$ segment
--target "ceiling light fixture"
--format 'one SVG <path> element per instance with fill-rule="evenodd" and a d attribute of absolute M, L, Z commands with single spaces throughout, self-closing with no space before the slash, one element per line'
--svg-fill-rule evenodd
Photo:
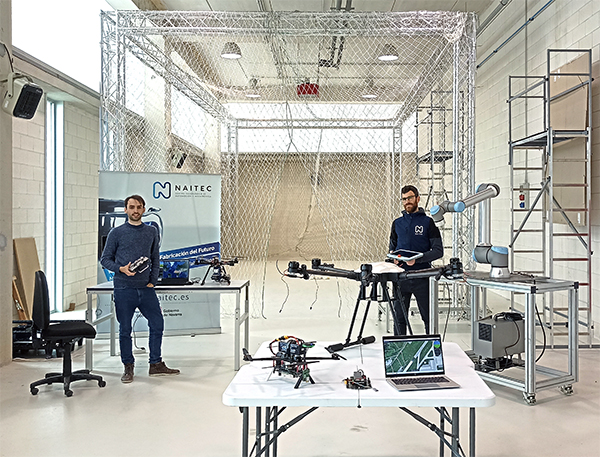
<path fill-rule="evenodd" d="M 258 90 L 258 80 L 255 78 L 251 78 L 249 81 L 248 87 L 245 93 L 245 97 L 253 99 L 260 98 L 261 96 Z"/>
<path fill-rule="evenodd" d="M 224 47 L 221 53 L 221 57 L 225 59 L 238 59 L 242 57 L 241 51 L 238 45 L 234 42 L 228 42 L 226 43 L 225 43 Z"/>
<path fill-rule="evenodd" d="M 378 57 L 379 60 L 384 61 L 394 61 L 398 59 L 399 57 L 398 53 L 395 47 L 391 44 L 386 44 L 382 47 L 382 51 Z"/>
<path fill-rule="evenodd" d="M 374 99 L 378 97 L 378 95 L 375 90 L 374 85 L 373 79 L 369 78 L 366 83 L 366 86 L 361 96 L 364 99 Z"/>

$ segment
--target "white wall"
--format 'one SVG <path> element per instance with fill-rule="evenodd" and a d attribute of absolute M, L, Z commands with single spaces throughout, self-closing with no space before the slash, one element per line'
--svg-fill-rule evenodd
<path fill-rule="evenodd" d="M 99 147 L 99 117 L 67 103 L 65 109 L 65 143 L 64 234 L 64 260 L 65 264 L 64 287 L 64 309 L 68 309 L 70 302 L 80 306 L 86 302 L 85 288 L 96 284 L 97 266 L 98 189 Z"/>
<path fill-rule="evenodd" d="M 594 82 L 592 92 L 593 99 L 592 150 L 592 206 L 591 210 L 592 232 L 592 248 L 597 254 L 592 257 L 593 321 L 600 322 L 600 316 L 600 230 L 600 137 L 600 2 L 593 0 L 562 1 L 557 0 L 545 10 L 524 30 L 501 49 L 477 71 L 476 80 L 476 182 L 497 182 L 502 190 L 500 196 L 493 200 L 492 242 L 497 245 L 508 246 L 511 236 L 509 224 L 510 198 L 508 154 L 508 76 L 546 75 L 547 49 L 592 49 Z M 525 1 L 513 1 L 478 38 L 478 63 L 480 63 L 515 31 L 546 4 L 548 0 L 529 0 Z M 574 279 L 584 282 L 584 277 L 565 277 L 579 275 L 566 268 L 555 275 L 559 279 Z M 576 248 L 574 240 L 563 245 L 564 253 L 568 254 Z M 533 116 L 528 120 L 530 127 L 528 134 L 535 133 L 536 129 L 532 124 Z M 480 16 L 480 21 L 484 20 L 496 5 Z M 587 291 L 582 288 L 579 297 L 585 299 Z M 556 180 L 565 183 L 564 176 Z"/>
<path fill-rule="evenodd" d="M 86 89 L 82 91 L 80 86 L 49 67 L 39 68 L 27 61 L 15 58 L 16 70 L 31 75 L 38 84 L 42 84 L 47 96 L 55 100 L 64 100 L 64 145 L 65 149 L 64 172 L 64 301 L 56 306 L 59 311 L 68 309 L 70 304 L 83 305 L 86 301 L 85 288 L 96 283 L 99 146 L 99 98 Z M 12 210 L 13 220 L 12 229 L 14 238 L 35 237 L 41 269 L 45 269 L 45 107 L 44 99 L 40 104 L 34 118 L 30 120 L 13 119 L 13 195 Z"/>

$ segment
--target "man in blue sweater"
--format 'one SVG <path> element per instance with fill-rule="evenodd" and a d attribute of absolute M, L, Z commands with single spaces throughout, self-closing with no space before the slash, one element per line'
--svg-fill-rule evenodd
<path fill-rule="evenodd" d="M 431 218 L 427 216 L 423 209 L 418 206 L 420 201 L 419 192 L 415 186 L 408 185 L 401 188 L 402 201 L 404 208 L 402 215 L 393 222 L 390 235 L 389 250 L 391 254 L 400 249 L 420 252 L 424 255 L 417 259 L 406 262 L 401 265 L 406 271 L 426 269 L 431 267 L 431 261 L 444 257 L 443 246 L 440 232 Z M 425 326 L 425 333 L 429 334 L 429 278 L 403 280 L 395 290 L 400 299 L 393 302 L 394 331 L 395 335 L 405 335 L 407 331 L 407 320 L 411 297 L 415 296 L 421 317 Z"/>
<path fill-rule="evenodd" d="M 145 201 L 140 195 L 133 195 L 125 198 L 125 210 L 128 220 L 123 224 L 112 229 L 108 235 L 100 262 L 103 267 L 115 273 L 113 280 L 116 315 L 119 325 L 119 338 L 121 357 L 124 367 L 124 373 L 120 380 L 124 383 L 133 382 L 134 370 L 134 358 L 132 350 L 132 319 L 137 308 L 148 321 L 149 333 L 149 376 L 179 375 L 179 370 L 167 368 L 161 357 L 161 349 L 164 326 L 164 319 L 154 287 L 158 280 L 159 268 L 159 243 L 158 232 L 154 227 L 142 223 L 142 217 L 145 211 Z M 130 270 L 131 264 L 142 257 L 149 258 L 149 263 L 133 271 Z"/>

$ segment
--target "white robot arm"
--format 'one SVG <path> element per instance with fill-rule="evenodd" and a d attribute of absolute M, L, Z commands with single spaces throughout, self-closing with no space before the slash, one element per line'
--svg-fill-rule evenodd
<path fill-rule="evenodd" d="M 490 211 L 489 200 L 499 195 L 500 189 L 497 184 L 489 183 L 484 183 L 477 187 L 476 193 L 465 198 L 454 202 L 446 201 L 432 207 L 430 213 L 433 220 L 437 223 L 443 222 L 445 212 L 454 212 L 461 213 L 466 209 L 476 204 L 481 203 L 479 210 L 479 242 L 473 251 L 473 258 L 477 263 L 491 264 L 490 276 L 494 278 L 501 278 L 511 275 L 508 266 L 508 250 L 506 247 L 494 246 L 490 243 L 491 234 L 490 223 L 491 215 Z"/>

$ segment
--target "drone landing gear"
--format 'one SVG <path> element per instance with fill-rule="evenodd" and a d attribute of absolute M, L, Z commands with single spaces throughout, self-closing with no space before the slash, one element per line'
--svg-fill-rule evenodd
<path fill-rule="evenodd" d="M 395 317 L 393 301 L 389 294 L 387 282 L 373 282 L 370 296 L 367 298 L 366 290 L 366 286 L 362 284 L 361 285 L 349 329 L 346 339 L 343 343 L 333 344 L 325 348 L 331 353 L 340 351 L 349 347 L 362 344 L 369 344 L 375 342 L 375 336 L 362 337 L 371 303 L 373 301 L 378 301 L 377 292 L 377 284 L 382 284 L 382 301 L 387 302 Z M 367 301 L 364 313 L 357 338 L 353 342 L 351 339 L 354 326 L 357 316 L 361 301 Z M 410 330 L 407 316 L 405 316 Z M 401 295 L 398 300 L 402 300 Z"/>
<path fill-rule="evenodd" d="M 307 369 L 306 368 L 305 372 L 300 375 L 294 387 L 294 389 L 298 389 L 303 381 L 308 381 L 312 384 L 315 384 L 315 382 L 311 376 L 309 370 Z"/>

